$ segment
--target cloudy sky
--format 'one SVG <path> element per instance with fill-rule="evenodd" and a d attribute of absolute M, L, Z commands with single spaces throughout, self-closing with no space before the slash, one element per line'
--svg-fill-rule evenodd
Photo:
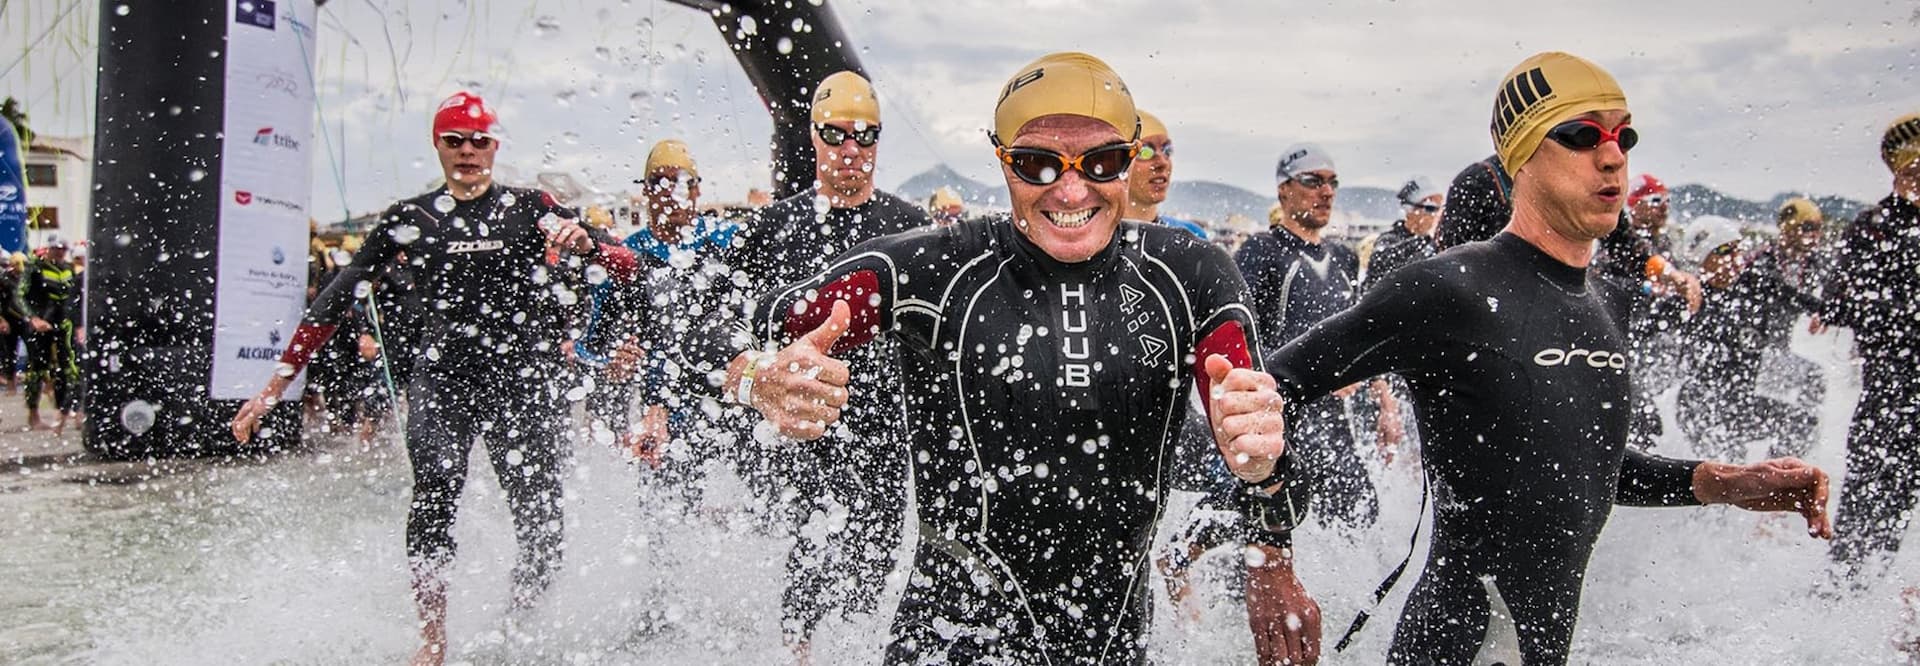
<path fill-rule="evenodd" d="M 985 183 L 998 180 L 984 135 L 997 89 L 1016 67 L 1050 50 L 1085 50 L 1108 60 L 1128 83 L 1140 104 L 1168 121 L 1179 147 L 1176 178 L 1211 179 L 1267 192 L 1278 151 L 1292 141 L 1315 140 L 1334 152 L 1345 182 L 1390 187 L 1417 173 L 1443 179 L 1492 151 L 1485 129 L 1496 79 L 1520 59 L 1541 50 L 1569 50 L 1609 67 L 1627 90 L 1643 140 L 1631 166 L 1676 182 L 1700 182 L 1752 199 L 1794 190 L 1877 200 L 1890 180 L 1876 154 L 1880 130 L 1895 116 L 1920 109 L 1920 0 L 1758 1 L 1740 3 L 1367 0 L 1334 2 L 1082 0 L 831 0 L 886 101 L 880 183 L 888 187 L 941 161 Z M 740 199 L 749 186 L 765 186 L 769 119 L 707 16 L 663 1 L 333 0 L 321 13 L 316 71 L 325 136 L 316 138 L 313 210 L 367 210 L 420 190 L 437 175 L 426 133 L 432 105 L 456 88 L 474 88 L 499 107 L 508 141 L 501 160 L 525 172 L 564 169 L 607 191 L 622 191 L 657 138 L 684 137 L 700 158 L 708 199 Z M 56 24 L 66 0 L 0 0 L 0 67 L 43 31 L 48 38 L 0 80 L 0 94 L 23 98 L 41 132 L 90 132 L 92 51 L 100 6 L 91 1 Z"/>

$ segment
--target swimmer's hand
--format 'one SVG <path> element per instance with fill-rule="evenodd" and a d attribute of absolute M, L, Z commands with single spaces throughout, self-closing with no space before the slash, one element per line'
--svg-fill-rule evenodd
<path fill-rule="evenodd" d="M 1729 504 L 1753 511 L 1794 511 L 1805 517 L 1810 535 L 1822 539 L 1834 538 L 1831 518 L 1828 512 L 1829 478 L 1824 471 L 1796 458 L 1788 457 L 1747 464 L 1733 464 L 1708 461 L 1696 466 L 1693 478 L 1695 497 L 1705 504 Z"/>
<path fill-rule="evenodd" d="M 845 301 L 836 301 L 828 318 L 822 325 L 777 352 L 767 353 L 749 351 L 736 356 L 728 366 L 726 391 L 736 402 L 746 402 L 776 426 L 783 436 L 804 441 L 820 438 L 829 426 L 838 420 L 848 397 L 849 368 L 846 362 L 828 356 L 828 352 L 849 327 L 852 312 Z"/>
<path fill-rule="evenodd" d="M 248 400 L 237 412 L 230 425 L 232 434 L 238 442 L 247 443 L 259 428 L 261 420 L 279 401 L 279 397 L 292 382 L 292 374 L 283 376 L 277 372 L 269 380 L 266 387 L 254 397 Z"/>
<path fill-rule="evenodd" d="M 1309 665 L 1318 663 L 1322 633 L 1321 610 L 1305 589 L 1295 574 L 1290 550 L 1267 545 L 1249 545 L 1246 552 L 1247 566 L 1246 598 L 1250 628 L 1253 634 L 1259 661 L 1264 666 L 1288 665 L 1293 666 Z"/>
<path fill-rule="evenodd" d="M 571 220 L 565 220 L 542 229 L 547 237 L 548 247 L 557 248 L 576 255 L 585 255 L 591 252 L 595 243 L 590 234 L 577 223 Z"/>
<path fill-rule="evenodd" d="M 670 434 L 668 412 L 663 405 L 648 405 L 642 418 L 633 431 L 627 434 L 625 441 L 628 452 L 634 459 L 647 464 L 650 468 L 657 469 L 662 466 L 664 450 L 671 438 Z"/>
<path fill-rule="evenodd" d="M 1283 402 L 1272 376 L 1264 372 L 1246 368 L 1236 368 L 1223 356 L 1214 353 L 1205 359 L 1205 369 L 1211 381 L 1209 417 L 1217 445 L 1233 474 L 1244 481 L 1257 482 L 1269 478 L 1285 448 Z"/>

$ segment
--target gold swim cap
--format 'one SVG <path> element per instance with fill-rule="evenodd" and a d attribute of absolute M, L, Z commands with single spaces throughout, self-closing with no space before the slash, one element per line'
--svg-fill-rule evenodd
<path fill-rule="evenodd" d="M 1544 52 L 1526 59 L 1504 77 L 1494 100 L 1491 129 L 1496 151 L 1508 175 L 1516 174 L 1533 155 L 1549 130 L 1560 123 L 1589 112 L 1627 109 L 1627 100 L 1623 90 L 1609 73 L 1590 61 L 1562 52 Z"/>
<path fill-rule="evenodd" d="M 872 126 L 880 126 L 880 107 L 870 81 L 853 71 L 842 71 L 830 75 L 821 81 L 814 92 L 811 110 L 811 122 L 817 125 L 832 120 L 847 120 Z"/>
<path fill-rule="evenodd" d="M 1159 135 L 1170 137 L 1167 127 L 1154 115 L 1144 110 L 1137 110 L 1140 121 L 1140 138 Z"/>
<path fill-rule="evenodd" d="M 1020 129 L 1033 120 L 1044 116 L 1065 114 L 1092 118 L 1105 122 L 1116 130 L 1120 136 L 1130 141 L 1140 137 L 1140 123 L 1130 92 L 1122 80 L 1106 63 L 1088 54 L 1076 52 L 1060 52 L 1045 56 L 1023 67 L 1005 85 L 995 110 L 993 139 L 1000 144 L 1011 142 Z"/>
<path fill-rule="evenodd" d="M 656 143 L 649 153 L 645 166 L 645 174 L 650 177 L 659 169 L 669 167 L 679 167 L 687 178 L 698 178 L 697 168 L 687 145 L 682 141 L 675 139 L 667 139 Z"/>
<path fill-rule="evenodd" d="M 1920 160 L 1920 113 L 1915 113 L 1903 117 L 1893 122 L 1884 133 L 1881 145 L 1881 156 L 1889 169 L 1896 172 L 1908 165 Z"/>

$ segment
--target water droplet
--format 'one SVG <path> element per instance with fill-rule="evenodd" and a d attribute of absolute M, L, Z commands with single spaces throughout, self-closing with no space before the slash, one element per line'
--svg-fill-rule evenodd
<path fill-rule="evenodd" d="M 517 202 L 517 197 L 511 192 L 503 192 L 500 196 L 500 205 L 507 207 L 513 207 Z"/>
<path fill-rule="evenodd" d="M 355 283 L 354 290 L 354 295 L 356 299 L 364 299 L 371 295 L 374 287 L 370 281 L 362 280 Z"/>
<path fill-rule="evenodd" d="M 116 6 L 115 13 L 120 16 L 127 16 L 130 12 L 130 8 L 127 4 L 123 4 Z"/>
<path fill-rule="evenodd" d="M 133 239 L 131 235 L 123 233 L 115 236 L 114 240 L 116 245 L 122 247 L 129 246 Z"/>
<path fill-rule="evenodd" d="M 598 264 L 590 264 L 584 271 L 585 280 L 592 285 L 598 285 L 604 283 L 609 278 L 607 269 Z"/>
<path fill-rule="evenodd" d="M 129 432 L 137 436 L 146 433 L 156 422 L 156 409 L 152 404 L 142 400 L 134 400 L 125 404 L 120 412 L 120 424 Z"/>
<path fill-rule="evenodd" d="M 775 46 L 778 53 L 784 55 L 791 53 L 794 45 L 790 38 L 783 36 L 778 39 Z"/>
<path fill-rule="evenodd" d="M 204 179 L 207 173 L 204 169 L 195 168 L 190 170 L 187 175 L 190 182 L 198 182 Z"/>
<path fill-rule="evenodd" d="M 450 213 L 457 205 L 454 199 L 448 194 L 442 194 L 433 200 L 433 205 L 436 210 L 441 213 Z"/>
<path fill-rule="evenodd" d="M 351 265 L 353 258 L 352 254 L 340 249 L 335 249 L 329 254 L 336 266 L 346 266 Z"/>
<path fill-rule="evenodd" d="M 389 235 L 396 242 L 403 245 L 409 245 L 418 240 L 421 235 L 421 231 L 418 226 L 410 224 L 400 224 L 393 227 L 389 230 Z"/>

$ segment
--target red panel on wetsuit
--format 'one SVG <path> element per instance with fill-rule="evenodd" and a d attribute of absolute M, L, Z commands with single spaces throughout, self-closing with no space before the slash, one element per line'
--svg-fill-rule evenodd
<path fill-rule="evenodd" d="M 877 335 L 881 321 L 879 309 L 879 277 L 873 270 L 860 270 L 842 277 L 820 289 L 816 298 L 811 301 L 798 301 L 786 318 L 785 331 L 789 336 L 797 338 L 819 327 L 830 316 L 832 304 L 836 301 L 847 301 L 851 316 L 848 330 L 828 352 L 835 353 L 863 345 Z"/>
<path fill-rule="evenodd" d="M 307 366 L 312 356 L 335 332 L 337 325 L 329 324 L 319 324 L 303 322 L 296 330 L 294 337 L 279 361 L 291 365 L 297 372 Z"/>
<path fill-rule="evenodd" d="M 638 263 L 637 256 L 633 250 L 622 245 L 601 243 L 596 261 L 607 270 L 610 277 L 619 282 L 625 283 L 632 282 L 638 274 Z"/>
<path fill-rule="evenodd" d="M 1211 379 L 1205 365 L 1207 357 L 1216 354 L 1222 355 L 1236 368 L 1248 368 L 1253 366 L 1248 339 L 1240 322 L 1228 320 L 1210 333 L 1196 346 L 1194 372 L 1203 409 L 1210 417 Z"/>

